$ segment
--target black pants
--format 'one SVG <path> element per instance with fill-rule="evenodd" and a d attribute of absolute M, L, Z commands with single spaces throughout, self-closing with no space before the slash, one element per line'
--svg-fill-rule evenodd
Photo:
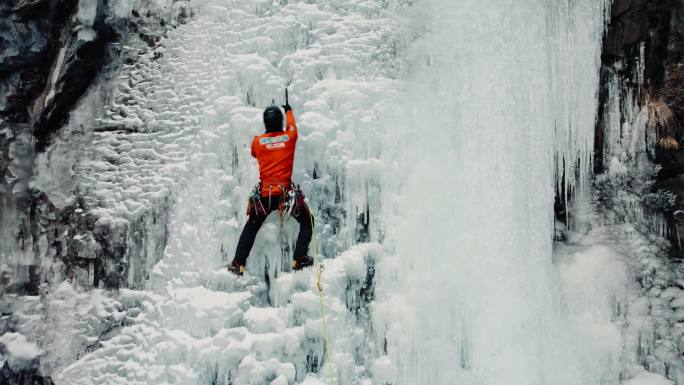
<path fill-rule="evenodd" d="M 271 198 L 267 197 L 261 197 L 261 204 L 265 210 L 265 213 L 259 206 L 259 210 L 251 209 L 248 220 L 241 234 L 236 250 L 235 257 L 233 261 L 233 265 L 245 265 L 259 230 L 270 213 L 279 210 L 280 196 L 272 196 Z M 291 216 L 296 219 L 300 226 L 293 257 L 296 260 L 308 255 L 308 250 L 312 235 L 313 218 L 308 207 L 304 201 L 304 197 L 300 195 L 293 204 L 295 205 L 292 211 Z"/>

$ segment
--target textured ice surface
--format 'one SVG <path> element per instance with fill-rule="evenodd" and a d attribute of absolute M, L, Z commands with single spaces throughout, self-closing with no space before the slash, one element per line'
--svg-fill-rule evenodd
<path fill-rule="evenodd" d="M 54 287 L 52 291 L 43 296 L 21 296 L 7 295 L 1 300 L 9 307 L 11 325 L 16 325 L 17 332 L 27 337 L 29 341 L 37 343 L 44 352 L 40 358 L 41 369 L 46 375 L 71 363 L 84 353 L 98 347 L 100 342 L 107 339 L 112 331 L 129 321 L 139 310 L 130 307 L 124 308 L 118 300 L 114 298 L 114 294 L 98 290 L 86 292 L 68 282 L 62 282 Z"/>
<path fill-rule="evenodd" d="M 582 355 L 585 367 L 594 368 L 605 383 L 651 384 L 669 383 L 665 376 L 680 384 L 684 379 L 684 364 L 681 359 L 680 346 L 684 334 L 681 326 L 684 291 L 680 288 L 684 274 L 680 263 L 670 261 L 666 252 L 667 242 L 659 238 L 643 236 L 632 224 L 614 224 L 604 213 L 594 218 L 591 231 L 585 234 L 577 234 L 570 244 L 558 244 L 555 253 L 555 259 L 559 269 L 563 293 L 562 307 L 568 314 L 572 326 L 577 332 L 577 346 L 586 349 Z"/>
<path fill-rule="evenodd" d="M 87 133 L 86 151 L 73 168 L 77 176 L 79 195 L 84 196 L 86 209 L 108 221 L 135 220 L 183 189 L 199 171 L 211 172 L 216 168 L 222 175 L 213 177 L 225 196 L 219 201 L 234 205 L 217 207 L 233 217 L 242 212 L 249 185 L 256 181 L 256 170 L 247 147 L 251 136 L 261 131 L 260 111 L 274 99 L 281 103 L 284 86 L 290 86 L 291 102 L 298 116 L 302 134 L 297 155 L 295 179 L 325 205 L 329 213 L 337 218 L 344 209 L 352 220 L 366 209 L 368 190 L 378 177 L 380 146 L 379 138 L 385 128 L 380 119 L 398 85 L 395 80 L 399 65 L 396 21 L 388 16 L 389 4 L 345 1 L 322 4 L 290 1 L 287 6 L 261 1 L 207 1 L 193 5 L 196 16 L 190 23 L 171 30 L 161 43 L 143 53 L 135 62 L 125 64 L 112 85 L 115 90 L 103 115 L 98 111 L 82 111 L 97 116 L 94 133 Z M 323 236 L 324 248 L 333 253 L 349 246 L 355 230 L 342 222 L 338 241 Z M 111 5 L 125 10 L 132 6 L 126 0 Z M 90 2 L 83 0 L 85 13 Z"/>
<path fill-rule="evenodd" d="M 326 376 L 320 305 L 312 270 L 289 274 L 290 252 L 298 227 L 292 220 L 281 227 L 275 215 L 264 225 L 248 263 L 246 277 L 237 281 L 226 270 L 243 223 L 246 199 L 257 178 L 256 162 L 251 158 L 248 145 L 253 135 L 262 132 L 261 110 L 273 100 L 281 104 L 283 88 L 287 85 L 300 129 L 293 180 L 301 184 L 316 217 L 318 242 L 325 261 L 323 284 L 331 338 L 334 373 L 339 383 L 356 384 L 372 376 L 365 364 L 370 353 L 367 317 L 361 297 L 369 264 L 383 253 L 377 244 L 352 245 L 358 242 L 378 239 L 380 233 L 378 185 L 385 163 L 381 160 L 382 136 L 387 128 L 381 119 L 400 87 L 397 33 L 404 31 L 390 14 L 396 3 L 348 1 L 318 3 L 291 1 L 285 5 L 268 1 L 204 1 L 193 5 L 194 19 L 171 30 L 154 51 L 123 67 L 104 117 L 100 118 L 86 157 L 75 165 L 87 210 L 109 223 L 133 220 L 168 201 L 172 209 L 167 226 L 169 237 L 163 259 L 151 269 L 147 291 L 122 291 L 119 300 L 123 309 L 136 309 L 124 327 L 116 329 L 102 344 L 55 374 L 57 384 L 159 384 L 168 383 L 199 384 L 321 384 Z"/>
<path fill-rule="evenodd" d="M 291 281 L 292 285 L 273 285 L 270 293 L 262 293 L 267 289 L 252 276 L 237 280 L 222 268 L 201 286 L 189 287 L 181 279 L 169 281 L 165 289 L 153 294 L 148 292 L 122 291 L 119 299 L 124 307 L 140 310 L 118 334 L 103 342 L 101 347 L 66 368 L 55 377 L 58 384 L 133 384 L 198 383 L 269 384 L 318 383 L 306 373 L 321 371 L 323 357 L 320 312 L 314 276 L 310 270 L 294 273 L 284 273 L 278 278 L 278 282 Z M 359 372 L 355 369 L 352 356 L 363 341 L 364 331 L 352 313 L 348 296 L 355 295 L 353 287 L 359 284 L 358 270 L 365 270 L 364 258 L 373 253 L 379 257 L 379 245 L 359 245 L 326 263 L 323 279 L 334 351 L 333 358 L 340 369 L 337 375 L 345 383 L 353 383 Z M 262 294 L 278 296 L 280 305 L 264 306 L 260 298 Z M 225 290 L 212 290 L 208 287 L 225 287 Z"/>
<path fill-rule="evenodd" d="M 288 273 L 289 251 L 298 227 L 290 221 L 281 227 L 275 217 L 266 222 L 248 262 L 246 278 L 237 280 L 225 271 L 244 221 L 245 200 L 258 175 L 247 144 L 261 130 L 260 111 L 273 100 L 282 102 L 281 90 L 287 84 L 301 131 L 294 173 L 316 215 L 320 248 L 326 260 L 323 277 L 335 376 L 339 384 L 616 384 L 623 374 L 633 385 L 662 384 L 663 378 L 642 372 L 673 367 L 675 349 L 666 342 L 682 337 L 678 329 L 661 320 L 684 318 L 684 294 L 672 288 L 645 299 L 632 289 L 629 250 L 593 244 L 605 241 L 601 236 L 557 255 L 559 270 L 551 265 L 554 177 L 568 175 L 559 188 L 585 189 L 590 168 L 604 2 L 583 0 L 552 4 L 540 1 L 286 1 L 204 1 L 194 4 L 194 19 L 169 31 L 160 44 L 120 71 L 113 95 L 74 168 L 86 210 L 110 224 L 137 220 L 162 204 L 171 206 L 168 243 L 162 260 L 151 269 L 146 291 L 122 290 L 116 301 L 95 290 L 91 297 L 64 283 L 50 302 L 57 327 L 46 363 L 55 367 L 57 384 L 327 384 L 320 305 L 312 272 Z M 374 295 L 363 285 L 377 261 L 377 301 L 371 319 L 364 302 Z M 83 307 L 99 316 L 84 323 L 74 318 Z M 641 345 L 655 330 L 669 337 Z M 130 11 L 132 2 L 112 3 L 123 14 Z M 82 325 L 96 325 L 92 334 L 82 332 Z M 73 339 L 78 346 L 62 346 Z"/>

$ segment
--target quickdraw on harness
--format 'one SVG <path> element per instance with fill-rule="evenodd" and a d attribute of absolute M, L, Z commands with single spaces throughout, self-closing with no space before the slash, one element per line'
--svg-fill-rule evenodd
<path fill-rule="evenodd" d="M 285 221 L 286 216 L 299 215 L 302 206 L 304 202 L 304 197 L 299 185 L 289 184 L 287 187 L 276 185 L 281 193 L 274 197 L 272 193 L 274 185 L 269 185 L 268 190 L 269 191 L 268 200 L 269 210 L 272 206 L 273 200 L 277 199 L 278 209 L 280 217 L 281 227 Z M 267 215 L 269 211 L 264 206 L 261 200 L 263 188 L 262 184 L 260 183 L 255 186 L 250 195 L 247 210 L 247 215 L 255 214 L 256 215 Z"/>
<path fill-rule="evenodd" d="M 267 212 L 265 208 L 261 202 L 260 196 L 260 185 L 256 185 L 249 197 L 246 213 L 249 217 L 253 213 L 256 215 L 265 215 Z"/>

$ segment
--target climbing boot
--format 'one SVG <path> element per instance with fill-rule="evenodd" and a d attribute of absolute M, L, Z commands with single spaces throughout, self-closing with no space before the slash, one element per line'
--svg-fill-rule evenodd
<path fill-rule="evenodd" d="M 312 257 L 308 256 L 303 256 L 292 261 L 292 268 L 294 271 L 298 271 L 310 266 L 314 265 L 314 261 Z"/>
<path fill-rule="evenodd" d="M 243 265 L 238 265 L 237 263 L 233 262 L 228 266 L 228 270 L 235 275 L 239 277 L 243 275 L 245 270 L 245 266 Z"/>

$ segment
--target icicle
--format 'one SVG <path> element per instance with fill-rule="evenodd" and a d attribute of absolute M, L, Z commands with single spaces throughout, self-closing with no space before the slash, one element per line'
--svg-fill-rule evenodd
<path fill-rule="evenodd" d="M 392 200 L 392 192 L 399 191 L 401 212 L 392 218 L 389 238 L 395 243 L 397 259 L 378 268 L 378 290 L 386 301 L 379 303 L 374 319 L 387 341 L 387 349 L 393 371 L 382 365 L 382 375 L 392 377 L 389 382 L 399 384 L 481 383 L 486 384 L 598 384 L 601 373 L 583 371 L 571 337 L 556 306 L 559 294 L 551 259 L 554 183 L 564 177 L 560 188 L 564 195 L 585 193 L 591 176 L 601 48 L 607 2 L 587 0 L 551 3 L 540 1 L 433 1 L 422 4 L 430 30 L 410 48 L 414 53 L 405 108 L 396 132 L 388 138 L 386 148 L 393 149 L 389 158 L 399 161 L 398 173 L 384 187 L 386 201 Z"/>

